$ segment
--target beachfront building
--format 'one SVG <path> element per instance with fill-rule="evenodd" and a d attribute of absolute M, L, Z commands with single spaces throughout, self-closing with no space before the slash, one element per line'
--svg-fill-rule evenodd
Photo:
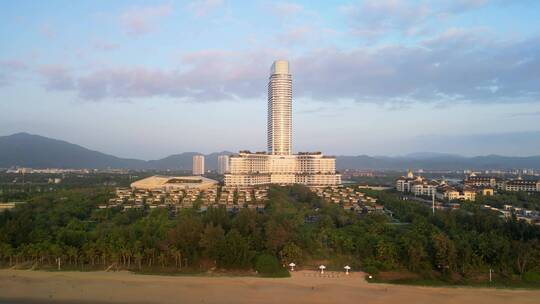
<path fill-rule="evenodd" d="M 203 175 L 205 171 L 205 162 L 204 155 L 195 155 L 193 156 L 192 173 L 194 175 Z"/>
<path fill-rule="evenodd" d="M 282 60 L 278 60 L 273 63 L 270 72 L 268 87 L 267 147 L 267 152 L 259 152 L 241 151 L 237 154 L 229 157 L 229 171 L 225 176 L 225 186 L 245 187 L 268 184 L 302 184 L 310 186 L 331 186 L 341 184 L 341 175 L 336 172 L 335 163 L 335 157 L 324 156 L 321 152 L 308 152 L 293 154 L 292 147 L 292 78 L 289 68 L 289 62 Z"/>

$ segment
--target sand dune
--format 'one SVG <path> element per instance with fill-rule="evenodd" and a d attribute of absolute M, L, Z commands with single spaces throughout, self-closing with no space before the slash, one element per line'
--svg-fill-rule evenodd
<path fill-rule="evenodd" d="M 174 277 L 137 275 L 125 272 L 49 272 L 14 270 L 0 270 L 0 303 L 172 303 L 306 303 L 453 303 L 495 304 L 500 303 L 539 303 L 540 291 L 461 288 L 437 288 L 372 284 L 365 282 L 361 273 L 353 273 L 348 276 L 343 275 L 321 278 L 313 272 L 302 271 L 293 273 L 292 278 L 276 279 L 267 279 L 248 277 Z"/>

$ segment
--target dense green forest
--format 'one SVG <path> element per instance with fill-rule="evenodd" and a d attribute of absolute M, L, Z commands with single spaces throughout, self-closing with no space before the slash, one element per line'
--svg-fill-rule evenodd
<path fill-rule="evenodd" d="M 340 270 L 347 264 L 375 275 L 391 272 L 409 273 L 415 278 L 463 284 L 488 280 L 486 275 L 491 268 L 497 281 L 504 282 L 525 282 L 533 286 L 540 285 L 540 227 L 513 220 L 505 221 L 492 212 L 480 209 L 477 204 L 468 204 L 456 211 L 439 211 L 433 216 L 430 208 L 410 201 L 401 201 L 397 195 L 387 192 L 369 191 L 369 195 L 376 197 L 394 217 L 383 214 L 359 214 L 344 210 L 338 205 L 325 203 L 308 189 L 301 186 L 271 187 L 265 212 L 243 209 L 234 215 L 222 209 L 211 209 L 202 213 L 192 209 L 185 209 L 175 216 L 166 210 L 140 211 L 132 210 L 125 212 L 113 209 L 100 210 L 95 207 L 111 195 L 106 189 L 73 189 L 35 195 L 28 199 L 28 203 L 0 214 L 0 265 L 5 267 L 17 266 L 35 269 L 57 269 L 60 261 L 60 269 L 101 270 L 109 268 L 146 272 L 203 273 L 209 271 L 240 271 L 270 276 L 288 275 L 283 266 L 293 261 L 301 268 L 313 270 L 318 263 L 325 263 L 329 269 Z"/>

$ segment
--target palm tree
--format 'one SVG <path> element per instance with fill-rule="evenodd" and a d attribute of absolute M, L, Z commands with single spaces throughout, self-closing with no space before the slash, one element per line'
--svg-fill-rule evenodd
<path fill-rule="evenodd" d="M 72 264 L 73 264 L 74 261 L 76 266 L 78 262 L 78 249 L 75 247 L 71 247 L 71 246 L 67 248 L 67 254 L 69 258 L 69 263 Z"/>
<path fill-rule="evenodd" d="M 92 266 L 94 266 L 95 262 L 95 259 L 97 255 L 97 253 L 94 242 L 86 245 L 85 246 L 83 250 L 84 250 L 84 254 L 89 261 Z"/>
<path fill-rule="evenodd" d="M 63 251 L 61 247 L 57 244 L 51 244 L 49 251 L 55 259 L 55 260 L 58 265 L 59 270 L 61 267 L 63 255 Z"/>
<path fill-rule="evenodd" d="M 49 251 L 50 243 L 47 241 L 46 241 L 38 244 L 37 247 L 39 258 L 39 262 L 40 264 L 44 264 L 45 260 L 47 259 L 48 262 Z"/>
<path fill-rule="evenodd" d="M 175 267 L 180 269 L 182 268 L 181 261 L 182 256 L 181 251 L 176 248 L 173 247 L 171 250 L 171 253 L 175 260 Z"/>
<path fill-rule="evenodd" d="M 5 260 L 3 259 L 9 258 L 9 265 L 10 267 L 12 263 L 13 249 L 10 244 L 4 243 L 0 243 L 0 261 Z"/>
<path fill-rule="evenodd" d="M 144 252 L 147 258 L 149 268 L 150 267 L 151 267 L 153 263 L 155 254 L 155 249 L 153 248 L 146 248 L 145 247 Z"/>
<path fill-rule="evenodd" d="M 142 269 L 142 261 L 144 256 L 143 255 L 140 251 L 138 251 L 134 254 L 135 260 L 138 266 L 138 270 L 141 271 Z"/>

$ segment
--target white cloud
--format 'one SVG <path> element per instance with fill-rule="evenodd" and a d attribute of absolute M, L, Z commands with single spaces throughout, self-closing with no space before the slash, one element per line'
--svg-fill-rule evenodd
<path fill-rule="evenodd" d="M 146 6 L 141 6 L 133 7 L 129 9 L 121 15 L 120 19 L 125 31 L 131 35 L 143 35 L 155 30 L 160 19 L 171 14 L 173 10 L 172 6 L 168 4 L 160 4 L 162 5 Z"/>
<path fill-rule="evenodd" d="M 53 39 L 56 38 L 57 33 L 56 32 L 50 24 L 42 24 L 39 28 L 39 32 L 45 37 L 49 39 Z"/>
<path fill-rule="evenodd" d="M 117 49 L 120 46 L 118 45 L 120 44 L 111 42 L 104 40 L 98 39 L 94 41 L 92 45 L 95 49 L 105 51 L 109 51 Z"/>
<path fill-rule="evenodd" d="M 4 86 L 8 85 L 12 83 L 14 79 L 16 79 L 19 74 L 28 70 L 28 66 L 25 62 L 18 60 L 2 60 L 0 63 L 0 86 Z"/>
<path fill-rule="evenodd" d="M 112 66 L 98 67 L 87 73 L 78 74 L 59 67 L 43 70 L 42 74 L 47 80 L 47 87 L 51 89 L 76 90 L 81 98 L 92 100 L 128 98 L 140 98 L 159 96 L 194 101 L 216 101 L 260 97 L 264 95 L 268 67 L 275 58 L 290 58 L 292 67 L 296 98 L 310 98 L 321 101 L 353 100 L 360 102 L 391 104 L 418 102 L 431 102 L 437 105 L 462 101 L 478 103 L 526 102 L 538 102 L 540 94 L 540 63 L 536 54 L 540 53 L 540 38 L 503 43 L 471 38 L 476 31 L 465 34 L 466 30 L 460 28 L 459 35 L 442 35 L 436 39 L 425 40 L 418 46 L 390 46 L 375 48 L 358 48 L 346 51 L 330 48 L 315 50 L 293 57 L 285 52 L 263 49 L 248 51 L 205 50 L 186 54 L 180 67 L 170 69 L 148 68 L 139 66 L 125 67 Z M 533 58 L 525 64 L 515 65 L 521 58 Z"/>
<path fill-rule="evenodd" d="M 302 43 L 308 41 L 312 37 L 316 35 L 313 27 L 306 25 L 298 26 L 292 27 L 277 35 L 276 39 L 278 43 L 281 43 L 287 45 L 293 45 Z"/>
<path fill-rule="evenodd" d="M 53 65 L 48 65 L 42 66 L 37 69 L 38 73 L 42 75 L 46 79 L 45 87 L 49 90 L 71 90 L 75 89 L 74 77 L 71 72 L 68 68 L 61 64 L 55 64 Z"/>
<path fill-rule="evenodd" d="M 474 9 L 480 8 L 488 3 L 488 0 L 457 0 L 423 1 L 382 0 L 368 0 L 341 6 L 337 9 L 348 18 L 350 25 L 353 34 L 367 38 L 379 38 L 389 33 L 394 32 L 407 36 L 422 36 L 429 32 L 429 22 L 442 19 Z"/>
<path fill-rule="evenodd" d="M 188 6 L 189 10 L 193 12 L 196 16 L 201 17 L 206 15 L 220 7 L 224 4 L 224 0 L 195 0 L 197 1 L 192 1 Z"/>
<path fill-rule="evenodd" d="M 270 9 L 277 15 L 281 17 L 285 17 L 292 16 L 302 13 L 306 9 L 301 5 L 296 3 L 286 2 L 275 2 L 270 5 Z"/>

